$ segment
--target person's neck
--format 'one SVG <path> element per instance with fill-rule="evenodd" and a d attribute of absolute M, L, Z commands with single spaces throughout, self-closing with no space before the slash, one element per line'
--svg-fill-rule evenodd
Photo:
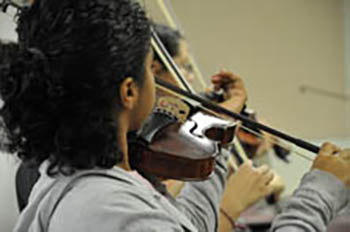
<path fill-rule="evenodd" d="M 128 171 L 131 171 L 131 168 L 129 163 L 128 150 L 127 131 L 128 133 L 127 123 L 119 123 L 118 132 L 117 142 L 121 152 L 122 152 L 123 156 L 123 158 L 121 162 L 116 165 L 117 166 L 124 169 Z"/>

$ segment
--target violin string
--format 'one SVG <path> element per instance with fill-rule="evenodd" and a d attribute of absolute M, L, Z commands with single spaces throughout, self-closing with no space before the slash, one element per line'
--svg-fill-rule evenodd
<path fill-rule="evenodd" d="M 306 155 L 301 152 L 297 151 L 294 149 L 292 149 L 291 152 L 297 155 L 305 160 L 312 162 L 315 160 Z M 294 144 L 293 146 L 295 146 Z"/>
<path fill-rule="evenodd" d="M 294 145 L 291 146 L 293 147 L 287 146 L 289 145 L 284 144 L 279 140 L 275 140 L 271 138 L 267 137 L 264 137 L 263 134 L 261 134 L 257 132 L 252 129 L 245 126 L 241 124 L 238 126 L 244 129 L 258 137 L 264 140 L 280 146 L 285 149 L 290 151 L 303 158 L 309 161 L 313 161 L 313 159 L 312 159 L 306 155 L 294 149 L 293 148 Z"/>
<path fill-rule="evenodd" d="M 157 88 L 171 95 L 172 96 L 174 96 L 184 100 L 185 100 L 187 99 L 183 96 L 170 90 L 171 89 L 168 89 L 158 84 L 155 84 L 156 88 Z"/>
<path fill-rule="evenodd" d="M 253 134 L 258 137 L 264 140 L 280 146 L 285 149 L 288 150 L 293 153 L 309 161 L 313 161 L 313 159 L 309 157 L 301 152 L 300 152 L 295 149 L 292 148 L 296 146 L 295 145 L 291 145 L 293 146 L 291 147 L 283 143 L 279 140 L 276 140 L 268 137 L 264 137 L 263 134 L 261 134 L 257 132 L 252 129 L 245 126 L 241 124 L 238 126 L 240 127 L 248 131 L 248 132 Z"/>
<path fill-rule="evenodd" d="M 228 160 L 228 164 L 231 166 L 234 171 L 236 171 L 238 168 L 237 162 L 235 161 L 233 155 L 230 155 Z"/>

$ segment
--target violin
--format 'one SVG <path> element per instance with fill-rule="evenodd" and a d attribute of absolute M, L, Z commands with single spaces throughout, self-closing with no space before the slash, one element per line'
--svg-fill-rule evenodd
<path fill-rule="evenodd" d="M 135 135 L 130 135 L 129 139 L 130 164 L 132 168 L 144 173 L 148 173 L 166 179 L 195 180 L 202 180 L 209 177 L 215 166 L 215 158 L 220 152 L 221 145 L 233 139 L 236 124 L 228 122 L 198 111 L 192 106 L 179 99 L 172 97 L 160 97 L 155 108 L 141 130 Z"/>

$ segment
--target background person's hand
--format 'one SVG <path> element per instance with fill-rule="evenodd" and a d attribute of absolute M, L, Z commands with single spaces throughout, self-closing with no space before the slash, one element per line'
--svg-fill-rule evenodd
<path fill-rule="evenodd" d="M 342 150 L 336 146 L 330 143 L 324 143 L 321 147 L 320 151 L 313 164 L 312 169 L 318 169 L 329 173 L 335 176 L 340 180 L 347 186 L 350 187 L 350 149 Z"/>
<path fill-rule="evenodd" d="M 239 75 L 229 71 L 223 70 L 216 74 L 211 77 L 211 81 L 214 86 L 214 91 L 219 91 L 221 88 L 224 92 L 224 102 L 220 103 L 221 106 L 227 109 L 235 112 L 240 113 L 243 107 L 247 100 L 247 92 L 245 88 L 244 83 L 242 79 Z"/>
<path fill-rule="evenodd" d="M 221 207 L 224 211 L 228 213 L 231 218 L 234 219 L 238 218 L 241 213 L 250 206 L 258 201 L 264 197 L 270 194 L 274 191 L 274 187 L 271 183 L 275 176 L 273 172 L 265 165 L 258 168 L 253 168 L 251 161 L 249 161 L 241 165 L 234 174 L 230 176 L 227 182 L 226 188 L 221 205 Z"/>

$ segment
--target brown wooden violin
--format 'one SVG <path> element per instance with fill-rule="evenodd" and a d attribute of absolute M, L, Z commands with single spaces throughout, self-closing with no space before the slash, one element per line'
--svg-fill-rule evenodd
<path fill-rule="evenodd" d="M 187 103 L 179 99 L 172 97 L 162 97 L 158 99 L 157 104 L 152 113 L 137 136 L 130 136 L 129 141 L 130 164 L 132 168 L 145 173 L 150 173 L 159 177 L 165 178 L 187 180 L 201 180 L 207 178 L 211 173 L 215 165 L 215 159 L 220 151 L 221 144 L 227 143 L 233 139 L 236 124 L 228 122 L 213 116 L 198 111 Z"/>

